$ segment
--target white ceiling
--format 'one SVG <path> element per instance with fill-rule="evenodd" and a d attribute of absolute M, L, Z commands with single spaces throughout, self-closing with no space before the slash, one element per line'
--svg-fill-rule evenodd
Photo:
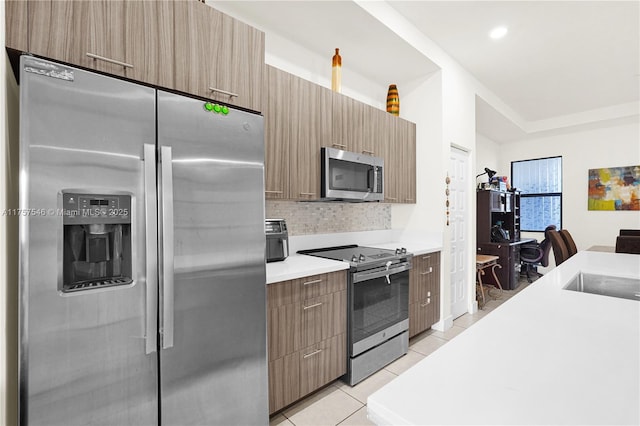
<path fill-rule="evenodd" d="M 631 118 L 637 122 L 637 104 L 640 100 L 640 1 L 386 1 L 425 37 L 436 43 L 518 116 L 517 126 L 484 100 L 478 98 L 477 129 L 496 142 L 506 142 L 534 132 L 607 119 Z M 334 47 L 340 47 L 344 63 L 366 78 L 382 83 L 409 81 L 439 69 L 434 63 L 373 17 L 354 1 L 215 1 L 209 0 L 213 5 L 270 33 L 286 38 L 320 55 L 331 57 Z M 488 32 L 497 25 L 506 25 L 510 30 L 505 38 L 496 41 L 488 38 Z"/>

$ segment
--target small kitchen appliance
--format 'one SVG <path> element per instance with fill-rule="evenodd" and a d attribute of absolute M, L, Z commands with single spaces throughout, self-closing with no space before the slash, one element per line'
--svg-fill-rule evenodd
<path fill-rule="evenodd" d="M 412 266 L 412 255 L 404 247 L 393 250 L 349 245 L 298 251 L 298 253 L 324 258 L 349 262 L 348 285 L 348 309 L 347 374 L 342 378 L 352 386 L 363 380 L 404 354 L 408 352 L 408 312 L 409 272 Z"/>
<path fill-rule="evenodd" d="M 348 201 L 384 201 L 384 178 L 383 174 L 384 166 L 384 159 L 365 154 L 350 152 L 327 147 L 321 147 L 321 197 L 325 200 Z"/>
<path fill-rule="evenodd" d="M 266 219 L 265 222 L 266 246 L 266 262 L 284 261 L 289 255 L 288 233 L 286 223 L 284 219 Z"/>

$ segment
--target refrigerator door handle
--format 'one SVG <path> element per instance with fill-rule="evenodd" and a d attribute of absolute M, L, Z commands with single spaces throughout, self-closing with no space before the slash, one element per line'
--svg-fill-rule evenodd
<path fill-rule="evenodd" d="M 174 339 L 174 250 L 173 205 L 172 151 L 170 146 L 161 146 L 160 158 L 161 166 L 161 201 L 162 223 L 162 272 L 161 276 L 162 298 L 161 333 L 161 337 L 162 349 L 167 349 L 173 347 Z"/>
<path fill-rule="evenodd" d="M 144 144 L 143 158 L 144 170 L 145 241 L 146 251 L 146 307 L 145 330 L 145 351 L 147 355 L 157 351 L 157 337 L 158 331 L 157 327 L 158 301 L 158 264 L 157 241 L 157 215 L 156 178 L 156 154 L 155 145 L 149 144 Z"/>

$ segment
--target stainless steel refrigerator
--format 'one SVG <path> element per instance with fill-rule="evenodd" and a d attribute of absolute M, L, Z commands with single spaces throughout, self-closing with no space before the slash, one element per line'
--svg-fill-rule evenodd
<path fill-rule="evenodd" d="M 21 425 L 248 425 L 268 423 L 265 296 L 264 177 L 263 118 L 259 115 L 171 93 L 24 55 L 20 63 L 20 321 L 19 408 Z"/>

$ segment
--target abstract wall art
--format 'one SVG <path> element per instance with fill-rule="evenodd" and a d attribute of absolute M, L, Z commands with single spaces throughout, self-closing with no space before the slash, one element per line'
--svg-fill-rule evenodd
<path fill-rule="evenodd" d="M 603 210 L 607 211 L 622 210 L 640 210 L 640 165 L 635 166 L 589 169 L 588 194 L 588 210 Z"/>

